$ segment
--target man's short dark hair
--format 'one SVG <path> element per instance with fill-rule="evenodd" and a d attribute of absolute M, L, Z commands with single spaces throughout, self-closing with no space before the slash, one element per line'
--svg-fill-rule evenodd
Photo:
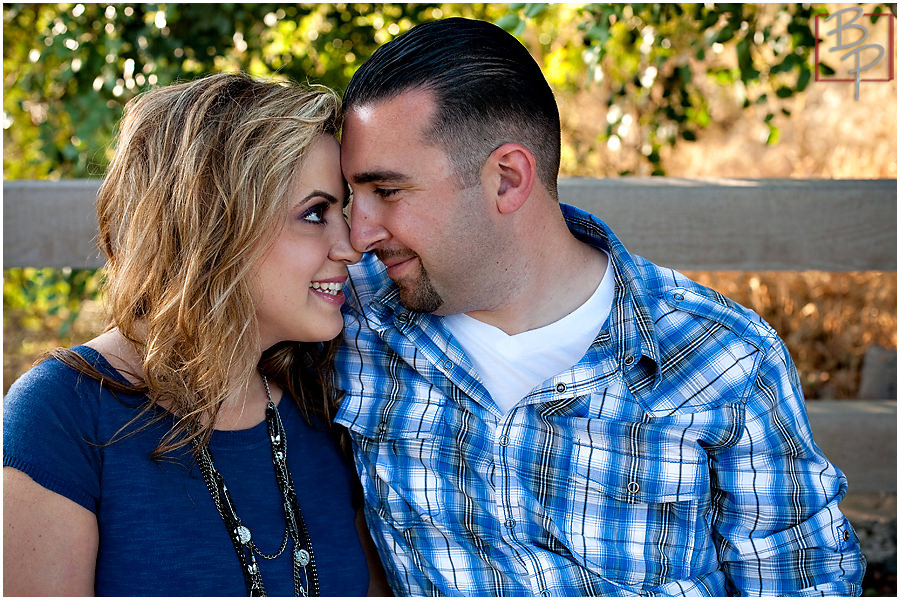
<path fill-rule="evenodd" d="M 538 174 L 552 196 L 557 197 L 556 183 L 560 159 L 560 126 L 558 109 L 551 90 L 535 60 L 517 39 L 496 25 L 482 21 L 459 18 L 450 18 L 419 25 L 378 49 L 354 74 L 344 96 L 345 111 L 395 98 L 405 92 L 422 89 L 433 93 L 436 101 L 436 116 L 426 138 L 447 152 L 458 176 L 468 185 L 475 183 L 486 156 L 504 143 L 515 142 L 526 146 L 535 156 Z"/>

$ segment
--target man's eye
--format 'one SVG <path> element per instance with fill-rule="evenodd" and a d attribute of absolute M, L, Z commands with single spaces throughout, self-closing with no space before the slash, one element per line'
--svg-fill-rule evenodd
<path fill-rule="evenodd" d="M 328 207 L 328 203 L 320 203 L 310 208 L 304 212 L 301 218 L 308 222 L 316 224 L 325 224 L 325 214 Z"/>
<path fill-rule="evenodd" d="M 399 190 L 394 188 L 376 188 L 373 193 L 383 199 L 389 198 L 399 192 Z"/>

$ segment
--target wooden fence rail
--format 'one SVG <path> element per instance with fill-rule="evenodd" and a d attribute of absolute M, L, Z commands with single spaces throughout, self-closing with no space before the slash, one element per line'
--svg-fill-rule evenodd
<path fill-rule="evenodd" d="M 629 178 L 599 179 L 565 178 L 560 181 L 560 200 L 585 209 L 605 220 L 632 251 L 660 264 L 682 269 L 711 270 L 750 270 L 897 271 L 897 180 L 690 179 L 670 178 Z M 95 248 L 96 220 L 93 206 L 99 180 L 30 181 L 11 180 L 3 182 L 4 267 L 34 266 L 95 268 L 103 264 Z"/>

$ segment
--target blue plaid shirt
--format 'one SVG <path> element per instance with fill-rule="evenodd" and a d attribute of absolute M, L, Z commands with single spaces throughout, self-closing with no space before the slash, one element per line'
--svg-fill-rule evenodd
<path fill-rule="evenodd" d="M 499 413 L 465 354 L 437 316 L 405 310 L 381 263 L 370 254 L 351 270 L 352 292 L 345 308 L 345 342 L 338 356 L 338 385 L 347 392 L 335 420 L 350 430 L 365 497 L 367 521 L 397 595 L 545 596 L 859 594 L 865 563 L 854 531 L 837 506 L 847 490 L 845 475 L 825 458 L 813 440 L 796 371 L 778 335 L 754 313 L 672 271 L 630 254 L 605 225 L 588 213 L 562 205 L 569 227 L 579 239 L 609 252 L 617 289 L 609 319 L 584 357 L 572 367 L 541 383 L 506 415 Z"/>

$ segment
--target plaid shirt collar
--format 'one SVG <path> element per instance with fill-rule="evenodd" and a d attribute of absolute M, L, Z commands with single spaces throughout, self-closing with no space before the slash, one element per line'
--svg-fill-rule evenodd
<path fill-rule="evenodd" d="M 600 219 L 578 208 L 560 203 L 560 207 L 570 231 L 580 240 L 609 254 L 615 278 L 615 293 L 608 329 L 613 332 L 616 358 L 627 378 L 631 391 L 648 412 L 657 412 L 648 404 L 653 399 L 650 393 L 659 385 L 661 378 L 659 345 L 650 310 L 651 301 L 638 266 L 623 244 Z M 440 317 L 407 309 L 401 303 L 397 286 L 387 277 L 385 268 L 372 254 L 362 259 L 370 262 L 369 268 L 378 273 L 381 277 L 369 277 L 362 282 L 363 287 L 368 282 L 377 282 L 370 290 L 361 289 L 354 279 L 354 295 L 350 300 L 365 317 L 369 326 L 383 338 L 389 329 L 395 329 L 406 336 L 415 330 L 430 337 L 440 348 L 452 347 L 467 364 L 465 353 L 458 346 L 444 326 Z M 601 331 L 595 344 L 600 341 Z"/>

